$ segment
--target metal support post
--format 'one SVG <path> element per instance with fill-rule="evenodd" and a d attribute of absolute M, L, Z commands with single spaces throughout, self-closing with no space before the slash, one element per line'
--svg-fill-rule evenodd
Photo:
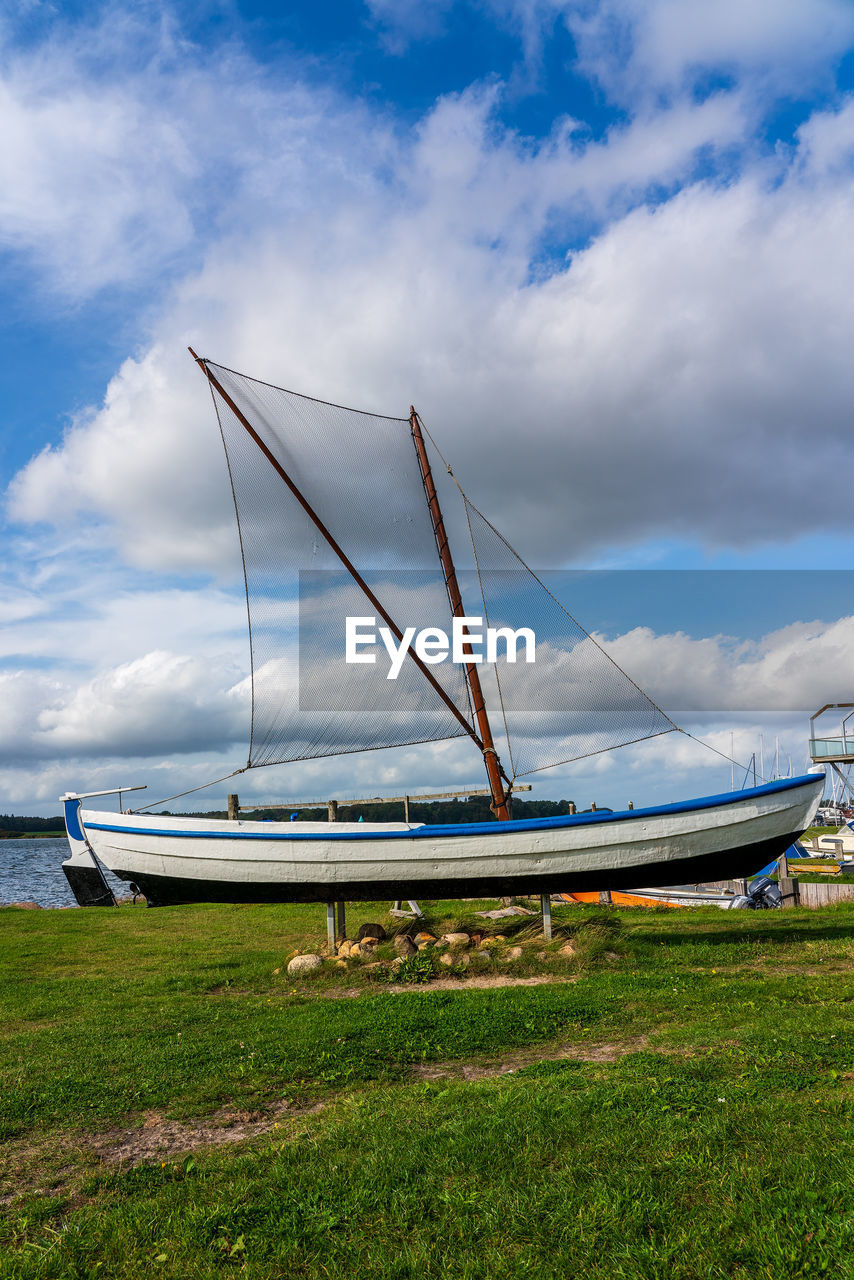
<path fill-rule="evenodd" d="M 345 905 L 344 900 L 339 900 L 337 904 L 337 918 L 336 941 L 344 941 L 346 938 L 346 928 Z"/>
<path fill-rule="evenodd" d="M 548 892 L 541 895 L 541 904 L 543 924 L 543 933 L 545 941 L 552 941 L 551 895 Z"/>
<path fill-rule="evenodd" d="M 599 905 L 612 905 L 612 898 L 610 890 L 599 890 Z"/>
<path fill-rule="evenodd" d="M 335 905 L 335 902 L 327 902 L 326 907 L 327 929 L 328 953 L 333 956 L 336 952 Z"/>

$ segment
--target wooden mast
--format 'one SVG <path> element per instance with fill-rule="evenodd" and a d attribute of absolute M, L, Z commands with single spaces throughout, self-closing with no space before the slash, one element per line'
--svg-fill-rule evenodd
<path fill-rule="evenodd" d="M 443 572 L 454 618 L 466 616 L 433 476 L 417 413 L 414 407 L 410 405 L 410 423 Z M 507 821 L 510 817 L 507 795 L 503 787 L 501 765 L 496 751 L 480 682 L 478 667 L 474 662 L 466 662 L 465 667 L 475 719 L 482 742 L 481 746 L 492 796 L 492 809 L 498 819 Z"/>
<path fill-rule="evenodd" d="M 399 642 L 403 641 L 403 633 L 381 604 L 368 585 L 303 495 L 295 483 L 210 369 L 205 360 L 188 347 L 190 353 L 214 388 L 271 464 L 347 570 L 357 583 Z M 486 760 L 495 759 L 493 746 L 487 747 L 427 666 L 411 647 L 407 653 L 454 716 L 484 753 L 489 749 L 492 753 Z M 490 774 L 490 782 L 494 797 L 496 793 Z M 497 781 L 500 789 L 500 774 Z"/>

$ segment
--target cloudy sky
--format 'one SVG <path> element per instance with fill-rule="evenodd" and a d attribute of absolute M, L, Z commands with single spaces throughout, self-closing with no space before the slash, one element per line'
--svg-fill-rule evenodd
<path fill-rule="evenodd" d="M 231 498 L 209 397 L 185 347 L 284 387 L 387 414 L 404 416 L 413 401 L 474 501 L 537 568 L 602 568 L 567 605 L 679 722 L 743 759 L 764 740 L 802 767 L 807 712 L 854 693 L 851 478 L 854 389 L 854 9 L 849 0 L 374 0 L 106 5 L 29 1 L 0 16 L 0 206 L 2 557 L 0 568 L 0 812 L 54 813 L 60 791 L 147 782 L 152 800 L 224 773 L 246 761 L 248 648 Z M 249 773 L 238 782 L 242 796 L 351 795 L 480 783 L 480 761 L 463 741 Z M 535 793 L 616 804 L 699 794 L 729 785 L 730 765 L 673 736 L 543 777 Z M 744 588 L 744 570 L 766 570 L 761 591 Z M 225 785 L 199 795 L 200 808 L 222 803 Z"/>

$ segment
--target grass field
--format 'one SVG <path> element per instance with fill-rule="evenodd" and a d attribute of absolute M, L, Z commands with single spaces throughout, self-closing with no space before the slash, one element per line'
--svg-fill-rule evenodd
<path fill-rule="evenodd" d="M 559 935 L 548 948 L 522 923 L 522 959 L 503 964 L 500 947 L 450 982 L 389 985 L 359 964 L 298 981 L 284 972 L 290 953 L 323 942 L 322 907 L 213 907 L 104 911 L 0 911 L 0 1277 L 380 1277 L 669 1277 L 854 1277 L 854 1022 L 854 907 L 853 903 L 822 911 L 751 912 L 554 909 Z M 389 921 L 385 904 L 348 911 L 351 933 L 362 920 Z M 436 922 L 452 923 L 462 904 L 431 904 Z M 516 985 L 477 986 L 498 973 Z M 560 954 L 568 936 L 575 937 L 575 955 Z"/>

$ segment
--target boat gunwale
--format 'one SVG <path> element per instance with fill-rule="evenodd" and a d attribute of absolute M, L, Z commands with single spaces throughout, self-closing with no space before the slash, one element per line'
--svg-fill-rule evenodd
<path fill-rule="evenodd" d="M 254 831 L 157 829 L 81 820 L 84 829 L 130 835 L 163 837 L 179 839 L 207 839 L 263 841 L 316 841 L 339 842 L 400 839 L 411 840 L 456 836 L 509 835 L 515 833 L 552 830 L 610 823 L 620 823 L 736 805 L 803 787 L 810 783 L 824 785 L 824 774 L 809 774 L 790 779 L 778 779 L 757 787 L 658 806 L 614 812 L 604 811 L 542 818 L 465 824 L 426 824 L 402 830 L 328 831 L 305 833 L 290 831 L 262 830 Z"/>

